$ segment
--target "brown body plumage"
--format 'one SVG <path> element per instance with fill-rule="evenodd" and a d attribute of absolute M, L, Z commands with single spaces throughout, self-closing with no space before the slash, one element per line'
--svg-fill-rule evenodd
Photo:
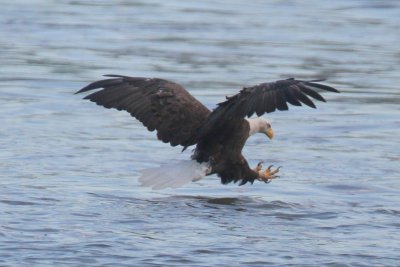
<path fill-rule="evenodd" d="M 252 116 L 255 112 L 258 116 L 277 110 L 288 110 L 288 103 L 298 106 L 304 104 L 314 108 L 314 104 L 309 97 L 326 102 L 315 89 L 339 92 L 334 88 L 311 81 L 301 81 L 293 79 L 282 80 L 275 82 L 262 84 L 242 89 L 239 93 L 218 104 L 217 108 L 211 111 L 198 101 L 181 86 L 173 82 L 161 79 L 154 79 L 113 75 L 107 75 L 113 78 L 98 81 L 90 84 L 76 93 L 80 93 L 95 89 L 104 88 L 85 97 L 85 98 L 107 108 L 115 108 L 119 110 L 125 110 L 144 124 L 150 131 L 157 130 L 157 137 L 164 142 L 169 142 L 172 146 L 181 145 L 185 150 L 188 146 L 197 145 L 192 158 L 200 163 L 207 162 L 210 166 L 210 170 L 207 174 L 217 173 L 221 178 L 221 183 L 238 182 L 243 185 L 248 182 L 253 183 L 255 179 L 259 179 L 266 175 L 250 168 L 246 160 L 241 153 L 244 145 L 250 134 L 251 126 L 246 118 Z M 256 130 L 267 134 L 266 126 Z"/>

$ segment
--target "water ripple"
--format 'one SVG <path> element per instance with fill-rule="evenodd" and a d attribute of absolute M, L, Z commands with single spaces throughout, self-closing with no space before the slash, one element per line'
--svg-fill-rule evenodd
<path fill-rule="evenodd" d="M 399 233 L 399 175 L 400 78 L 399 21 L 400 6 L 397 1 L 250 1 L 137 1 L 76 0 L 72 1 L 19 0 L 3 2 L 0 12 L 0 55 L 2 66 L 0 81 L 1 128 L 0 133 L 0 265 L 9 266 L 359 266 L 398 266 L 400 242 Z M 326 78 L 326 83 L 341 89 L 341 95 L 323 94 L 329 103 L 319 105 L 317 110 L 293 107 L 289 112 L 275 112 L 266 115 L 275 128 L 276 137 L 272 142 L 257 134 L 247 142 L 244 153 L 252 167 L 261 159 L 283 167 L 281 178 L 267 185 L 256 183 L 252 186 L 220 185 L 218 179 L 213 176 L 177 190 L 153 191 L 138 186 L 137 177 L 142 168 L 188 158 L 189 154 L 155 141 L 155 133 L 149 133 L 126 113 L 102 109 L 73 95 L 75 91 L 106 73 L 165 78 L 181 83 L 209 108 L 246 86 L 288 77 L 305 79 Z"/>

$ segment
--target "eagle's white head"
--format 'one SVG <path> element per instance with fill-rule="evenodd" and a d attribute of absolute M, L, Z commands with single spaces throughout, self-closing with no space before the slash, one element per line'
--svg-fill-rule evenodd
<path fill-rule="evenodd" d="M 274 136 L 274 133 L 272 127 L 271 128 L 271 123 L 267 120 L 263 118 L 259 117 L 255 118 L 252 118 L 246 119 L 248 122 L 250 127 L 249 136 L 250 136 L 256 133 L 262 133 L 266 134 L 271 140 Z"/>

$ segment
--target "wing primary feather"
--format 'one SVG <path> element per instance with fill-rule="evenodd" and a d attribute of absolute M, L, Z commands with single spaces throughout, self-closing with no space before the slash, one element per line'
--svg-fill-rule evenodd
<path fill-rule="evenodd" d="M 271 91 L 269 91 L 265 92 L 266 96 L 265 95 L 266 103 L 265 108 L 265 112 L 270 113 L 276 110 L 276 101 L 275 92 Z"/>
<path fill-rule="evenodd" d="M 93 93 L 85 97 L 84 98 L 84 99 L 88 99 L 100 105 L 104 105 L 105 103 L 103 102 L 107 102 L 107 104 L 111 107 L 116 107 L 116 105 L 118 105 L 120 101 L 130 94 L 130 92 L 126 90 L 127 91 L 116 91 L 108 89 L 107 90 L 103 90 L 96 92 Z M 107 100 L 103 99 L 107 98 Z"/>
<path fill-rule="evenodd" d="M 286 98 L 284 96 L 281 91 L 276 91 L 276 101 L 278 110 L 282 111 L 284 110 L 288 110 L 288 106 L 286 102 Z"/>
<path fill-rule="evenodd" d="M 244 102 L 241 106 L 245 109 L 244 113 L 247 114 L 248 117 L 251 117 L 255 112 L 255 108 L 253 107 L 256 107 L 258 98 L 259 97 L 257 93 L 254 95 L 249 95 L 248 98 L 250 98 L 246 101 L 242 101 Z"/>
<path fill-rule="evenodd" d="M 315 91 L 305 86 L 306 85 L 299 84 L 299 86 L 298 86 L 302 92 L 311 97 L 317 100 L 324 102 L 326 102 L 326 100 L 319 94 Z"/>
<path fill-rule="evenodd" d="M 292 92 L 296 93 L 295 94 L 298 100 L 305 104 L 306 105 L 313 108 L 316 108 L 315 104 L 305 95 L 299 90 L 296 90 Z"/>
<path fill-rule="evenodd" d="M 136 95 L 127 94 L 127 95 L 120 99 L 118 103 L 116 103 L 115 108 L 119 110 L 124 110 L 122 109 L 128 110 L 131 105 L 132 107 L 132 104 L 135 100 L 136 99 Z"/>
<path fill-rule="evenodd" d="M 257 116 L 260 116 L 264 114 L 265 112 L 265 93 L 262 93 L 258 98 L 258 100 L 257 100 L 255 108 Z"/>
<path fill-rule="evenodd" d="M 131 92 L 125 88 L 124 84 L 119 84 L 114 86 L 113 86 L 96 92 L 92 94 L 91 99 L 94 99 L 101 104 L 108 104 L 112 106 L 115 101 L 123 96 L 127 95 Z M 83 99 L 87 99 L 86 97 Z M 89 97 L 90 95 L 86 96 Z"/>
<path fill-rule="evenodd" d="M 283 92 L 285 95 L 287 102 L 295 106 L 300 106 L 302 105 L 300 101 L 299 102 L 295 96 L 294 96 L 292 91 L 294 90 L 298 90 L 297 86 L 290 86 L 288 90 L 284 90 Z"/>
<path fill-rule="evenodd" d="M 102 76 L 107 77 L 118 77 L 122 78 L 127 77 L 127 76 L 112 74 L 106 74 Z"/>
<path fill-rule="evenodd" d="M 328 91 L 333 92 L 339 93 L 341 92 L 336 89 L 332 87 L 321 84 L 310 82 L 306 82 L 305 84 L 309 86 L 317 88 Z"/>
<path fill-rule="evenodd" d="M 121 83 L 122 80 L 121 79 L 117 79 L 113 78 L 115 79 L 107 79 L 94 82 L 86 86 L 75 93 L 73 94 L 77 94 L 91 90 L 100 88 L 104 88 L 117 85 Z"/>

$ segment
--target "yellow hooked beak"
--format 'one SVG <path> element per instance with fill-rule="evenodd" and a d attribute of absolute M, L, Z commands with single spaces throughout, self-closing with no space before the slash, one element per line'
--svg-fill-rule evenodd
<path fill-rule="evenodd" d="M 274 133 L 272 129 L 273 128 L 268 128 L 267 132 L 266 130 L 266 134 L 270 140 L 271 139 L 274 137 Z"/>

